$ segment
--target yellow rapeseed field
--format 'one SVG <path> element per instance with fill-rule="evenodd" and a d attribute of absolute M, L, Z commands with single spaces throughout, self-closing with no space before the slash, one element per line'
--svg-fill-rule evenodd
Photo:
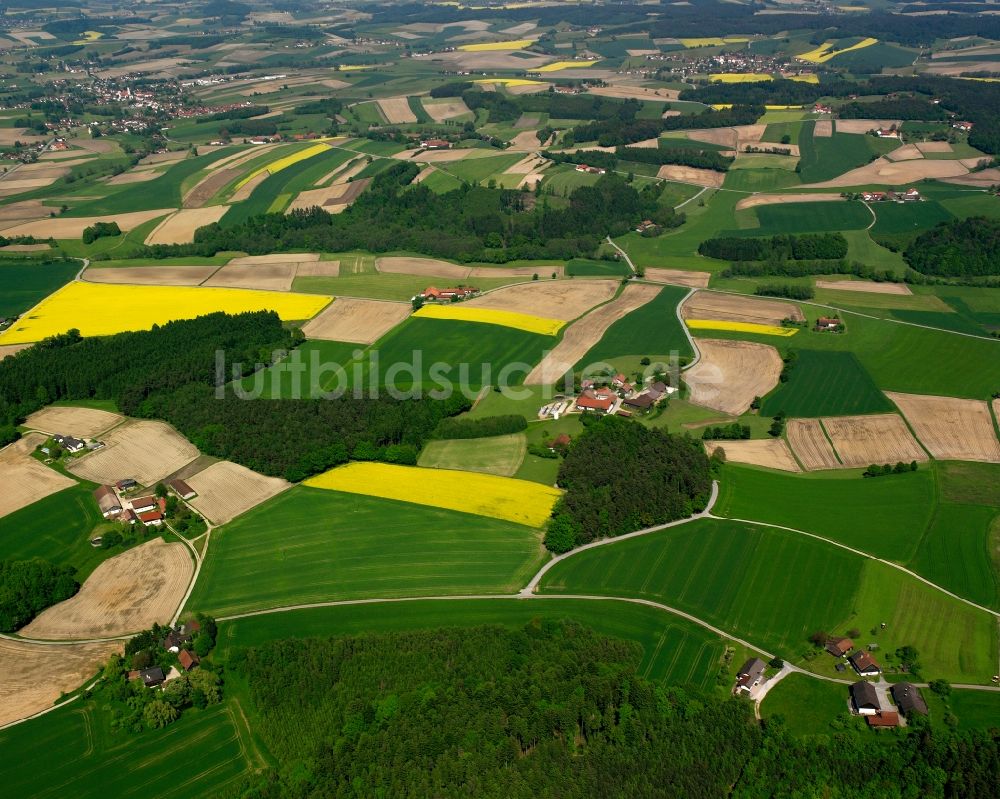
<path fill-rule="evenodd" d="M 549 517 L 553 506 L 561 495 L 561 490 L 538 483 L 486 474 L 444 469 L 436 469 L 368 462 L 353 462 L 305 480 L 305 486 L 385 498 L 507 520 L 532 527 L 541 527 Z"/>
<path fill-rule="evenodd" d="M 711 46 L 721 46 L 725 44 L 741 43 L 750 41 L 749 37 L 703 37 L 701 38 L 681 38 L 680 41 L 684 48 L 689 48 Z"/>
<path fill-rule="evenodd" d="M 498 325 L 540 334 L 555 336 L 564 325 L 564 321 L 515 312 L 467 306 L 459 303 L 445 305 L 429 304 L 422 307 L 413 315 L 421 318 L 442 319 Z"/>
<path fill-rule="evenodd" d="M 878 39 L 869 37 L 849 47 L 834 51 L 829 50 L 836 44 L 836 41 L 830 40 L 814 50 L 798 55 L 797 59 L 811 63 L 824 63 L 841 54 L 868 47 L 878 43 Z"/>
<path fill-rule="evenodd" d="M 799 110 L 804 107 L 800 105 L 765 105 L 765 110 L 770 111 L 795 110 Z M 733 107 L 733 104 L 712 104 L 712 108 L 715 110 L 729 109 Z"/>
<path fill-rule="evenodd" d="M 819 77 L 815 74 L 804 74 L 806 75 L 785 76 L 787 80 L 788 80 L 810 84 L 819 84 Z"/>
<path fill-rule="evenodd" d="M 773 76 L 767 73 L 717 73 L 709 75 L 711 82 L 732 83 L 755 82 L 768 81 L 773 80 Z"/>
<path fill-rule="evenodd" d="M 544 73 L 559 71 L 565 69 L 584 68 L 593 66 L 597 61 L 557 61 L 529 71 L 533 72 Z"/>
<path fill-rule="evenodd" d="M 267 309 L 276 311 L 283 320 L 302 320 L 312 318 L 332 300 L 330 296 L 242 289 L 101 284 L 74 281 L 55 292 L 25 314 L 6 331 L 0 334 L 0 345 L 34 342 L 76 327 L 83 336 L 99 336 L 128 331 L 148 330 L 154 325 L 180 319 L 188 319 L 218 311 L 237 313 Z"/>
<path fill-rule="evenodd" d="M 691 330 L 714 330 L 751 333 L 755 334 L 788 337 L 796 334 L 800 328 L 792 327 L 785 327 L 763 324 L 728 321 L 697 319 L 689 319 L 685 322 Z"/>
<path fill-rule="evenodd" d="M 253 171 L 236 184 L 236 189 L 240 188 L 264 172 L 274 174 L 292 165 L 312 157 L 328 150 L 327 144 L 320 143 L 287 155 Z"/>
<path fill-rule="evenodd" d="M 479 43 L 462 45 L 457 49 L 468 52 L 483 52 L 492 51 L 519 50 L 529 46 L 534 43 L 535 39 L 523 39 L 508 41 Z"/>
<path fill-rule="evenodd" d="M 541 81 L 517 78 L 489 78 L 485 79 L 476 79 L 472 83 L 481 84 L 497 84 L 511 87 L 529 85 L 542 85 Z"/>

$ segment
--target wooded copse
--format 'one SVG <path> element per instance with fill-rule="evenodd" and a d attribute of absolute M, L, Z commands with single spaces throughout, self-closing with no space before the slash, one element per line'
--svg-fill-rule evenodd
<path fill-rule="evenodd" d="M 26 561 L 0 560 L 0 632 L 12 633 L 27 624 L 44 609 L 73 596 L 80 587 L 75 578 L 75 569 L 67 566 L 57 566 L 40 558 Z"/>
<path fill-rule="evenodd" d="M 947 277 L 974 277 L 1000 275 L 1000 220 L 983 217 L 970 217 L 965 219 L 943 222 L 916 237 L 904 252 L 904 257 L 910 267 L 922 274 Z"/>
<path fill-rule="evenodd" d="M 725 237 L 713 238 L 702 241 L 698 248 L 699 254 L 717 259 L 734 261 L 815 260 L 836 260 L 845 258 L 848 253 L 848 242 L 841 233 L 820 233 L 822 234 L 782 235 L 767 237 Z"/>

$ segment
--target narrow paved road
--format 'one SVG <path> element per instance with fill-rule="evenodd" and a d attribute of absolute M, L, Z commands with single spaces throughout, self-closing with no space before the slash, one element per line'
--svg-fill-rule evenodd
<path fill-rule="evenodd" d="M 609 235 L 605 238 L 610 245 L 624 258 L 633 275 L 637 274 L 637 270 L 628 253 L 613 241 Z"/>

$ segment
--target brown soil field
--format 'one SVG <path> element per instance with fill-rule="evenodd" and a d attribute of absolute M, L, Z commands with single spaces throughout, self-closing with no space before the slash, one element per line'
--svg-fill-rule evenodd
<path fill-rule="evenodd" d="M 935 458 L 942 459 L 1000 462 L 1000 442 L 997 438 L 989 405 L 984 401 L 943 397 L 886 392 L 887 396 L 897 405 L 922 444 Z"/>
<path fill-rule="evenodd" d="M 535 186 L 543 180 L 545 176 L 544 173 L 539 171 L 540 172 L 533 172 L 523 176 L 523 177 L 518 183 L 517 189 L 526 186 L 533 190 Z"/>
<path fill-rule="evenodd" d="M 413 183 L 418 184 L 422 182 L 435 172 L 436 168 L 433 166 L 427 166 L 414 178 Z"/>
<path fill-rule="evenodd" d="M 784 440 L 777 438 L 754 440 L 724 440 L 720 441 L 710 440 L 704 443 L 706 453 L 711 456 L 717 449 L 722 449 L 725 454 L 727 462 L 742 463 L 790 472 L 801 472 L 800 468 Z"/>
<path fill-rule="evenodd" d="M 736 206 L 737 210 L 766 205 L 797 202 L 811 202 L 844 201 L 844 198 L 837 194 L 830 193 L 800 194 L 786 193 L 788 194 L 757 194 L 739 200 Z"/>
<path fill-rule="evenodd" d="M 120 284 L 161 285 L 188 286 L 199 285 L 212 275 L 219 267 L 215 266 L 159 266 L 141 267 L 99 268 L 89 267 L 80 278 L 86 282 Z"/>
<path fill-rule="evenodd" d="M 552 85 L 551 83 L 544 82 L 537 84 L 526 84 L 506 87 L 507 92 L 514 95 L 533 94 L 540 93 L 548 90 Z M 564 72 L 564 77 L 568 77 Z"/>
<path fill-rule="evenodd" d="M 548 163 L 543 159 L 533 154 L 527 156 L 507 169 L 504 174 L 515 174 L 526 175 L 536 170 L 541 164 Z"/>
<path fill-rule="evenodd" d="M 101 70 L 95 74 L 107 79 L 118 78 L 131 73 L 167 73 L 172 76 L 179 71 L 179 67 L 190 63 L 187 59 L 179 58 L 163 58 L 136 62 L 127 65 Z"/>
<path fill-rule="evenodd" d="M 9 204 L 0 208 L 0 222 L 15 221 L 21 221 L 46 217 L 55 209 L 42 205 L 41 201 L 37 200 L 25 200 L 18 202 Z"/>
<path fill-rule="evenodd" d="M 884 158 L 880 158 L 870 164 L 851 170 L 832 180 L 803 186 L 803 188 L 833 188 L 879 184 L 896 186 L 906 185 L 930 178 L 945 178 L 963 176 L 968 173 L 968 169 L 957 160 L 916 160 L 894 163 Z"/>
<path fill-rule="evenodd" d="M 363 193 L 371 182 L 371 178 L 363 178 L 344 184 L 338 183 L 321 191 L 336 191 L 337 193 L 325 200 L 323 207 L 332 213 L 338 213 L 348 206 Z"/>
<path fill-rule="evenodd" d="M 252 178 L 247 182 L 234 191 L 230 198 L 230 202 L 239 202 L 249 198 L 257 186 L 270 176 L 270 172 L 265 170 Z"/>
<path fill-rule="evenodd" d="M 104 138 L 100 138 L 96 139 L 80 137 L 67 140 L 69 144 L 91 152 L 104 154 L 113 152 L 118 149 L 118 145 L 115 141 Z"/>
<path fill-rule="evenodd" d="M 204 282 L 204 286 L 255 289 L 281 291 L 290 291 L 296 272 L 296 264 L 273 263 L 254 266 L 228 264 L 217 271 Z"/>
<path fill-rule="evenodd" d="M 531 277 L 535 274 L 539 274 L 540 278 L 549 278 L 554 273 L 559 278 L 564 277 L 564 267 L 560 265 L 544 265 L 536 266 L 509 267 L 505 266 L 489 267 L 472 267 L 469 274 L 469 278 L 526 277 Z"/>
<path fill-rule="evenodd" d="M 647 284 L 630 283 L 616 299 L 601 306 L 566 328 L 560 341 L 525 378 L 525 385 L 550 385 L 561 379 L 601 338 L 612 324 L 631 312 L 651 301 L 661 291 L 660 287 Z"/>
<path fill-rule="evenodd" d="M 125 419 L 119 414 L 97 409 L 66 406 L 49 406 L 30 415 L 24 423 L 27 428 L 50 434 L 62 434 L 82 438 L 94 438 Z"/>
<path fill-rule="evenodd" d="M 50 185 L 54 180 L 54 178 L 26 178 L 22 179 L 11 179 L 0 181 L 0 191 L 8 195 L 33 188 L 38 188 Z"/>
<path fill-rule="evenodd" d="M 141 159 L 139 163 L 144 165 L 149 164 L 157 164 L 174 163 L 185 159 L 188 155 L 188 150 L 181 150 L 177 151 L 171 151 L 151 154 Z M 202 154 L 202 148 L 199 148 L 199 154 Z"/>
<path fill-rule="evenodd" d="M 470 113 L 470 111 L 462 99 L 447 99 L 440 102 L 430 102 L 425 98 L 423 101 L 423 106 L 425 110 L 431 117 L 434 121 L 442 121 Z"/>
<path fill-rule="evenodd" d="M 497 70 L 507 70 L 530 71 L 550 62 L 552 57 L 529 54 L 524 51 L 505 52 L 501 51 L 455 51 L 444 55 L 443 61 L 452 63 L 461 71 L 481 72 L 486 73 Z"/>
<path fill-rule="evenodd" d="M 268 477 L 229 461 L 220 461 L 186 480 L 198 496 L 189 501 L 192 506 L 214 524 L 223 524 L 290 487 L 290 483 L 280 478 Z"/>
<path fill-rule="evenodd" d="M 175 209 L 166 208 L 156 210 L 133 212 L 115 215 L 72 218 L 66 217 L 46 218 L 27 222 L 23 222 L 4 228 L 4 234 L 9 237 L 33 235 L 40 238 L 75 239 L 81 238 L 84 229 L 96 222 L 117 222 L 122 231 L 126 232 L 145 222 L 172 213 Z"/>
<path fill-rule="evenodd" d="M 394 257 L 380 257 L 375 260 L 378 271 L 387 273 L 404 274 L 451 279 L 464 279 L 469 277 L 470 271 L 469 267 L 428 258 L 401 256 Z"/>
<path fill-rule="evenodd" d="M 424 163 L 443 163 L 473 158 L 490 157 L 496 155 L 496 151 L 484 148 L 474 149 L 428 150 L 422 151 L 415 149 L 405 150 L 391 156 L 399 160 L 413 160 Z"/>
<path fill-rule="evenodd" d="M 227 265 L 244 265 L 248 266 L 272 264 L 305 263 L 318 262 L 320 259 L 320 253 L 272 253 L 272 254 L 249 256 L 243 256 L 231 259 Z"/>
<path fill-rule="evenodd" d="M 683 378 L 690 388 L 690 401 L 695 404 L 714 409 L 735 416 L 745 413 L 756 396 L 764 396 L 777 385 L 783 363 L 776 349 L 768 345 L 739 341 L 707 339 L 694 339 L 702 356 L 697 364 L 684 373 Z"/>
<path fill-rule="evenodd" d="M 516 134 L 511 141 L 511 145 L 508 149 L 514 152 L 537 152 L 542 146 L 537 137 L 535 130 L 526 130 Z"/>
<path fill-rule="evenodd" d="M 0 145 L 5 146 L 11 146 L 16 142 L 31 143 L 44 141 L 47 137 L 26 134 L 26 128 L 0 128 Z"/>
<path fill-rule="evenodd" d="M 354 177 L 366 168 L 367 164 L 363 158 L 359 158 L 348 162 L 330 173 L 317 182 L 317 185 L 324 185 L 332 181 L 336 184 L 342 185 L 348 183 L 350 179 Z"/>
<path fill-rule="evenodd" d="M 912 295 L 911 291 L 906 284 L 898 283 L 888 283 L 863 280 L 816 280 L 816 288 L 844 291 L 899 295 Z"/>
<path fill-rule="evenodd" d="M 340 261 L 329 261 L 301 262 L 297 264 L 296 277 L 336 277 L 340 275 Z"/>
<path fill-rule="evenodd" d="M 929 153 L 949 153 L 954 152 L 951 143 L 944 141 L 934 141 L 930 142 L 920 142 L 915 145 L 917 149 L 926 154 Z"/>
<path fill-rule="evenodd" d="M 652 88 L 637 86 L 614 85 L 602 87 L 589 88 L 588 93 L 600 96 L 624 99 L 657 100 L 676 100 L 679 94 L 679 90 L 660 88 Z"/>
<path fill-rule="evenodd" d="M 917 461 L 927 461 L 927 456 L 898 414 L 889 414 L 822 418 L 822 423 L 844 467 L 860 467 L 877 464 Z"/>
<path fill-rule="evenodd" d="M 1000 183 L 1000 169 L 994 168 L 990 168 L 972 174 L 943 179 L 944 182 L 954 184 L 971 186 L 986 190 L 991 189 L 993 185 Z"/>
<path fill-rule="evenodd" d="M 338 298 L 323 311 L 304 325 L 302 329 L 307 338 L 369 344 L 374 342 L 409 316 L 411 309 L 410 304 L 350 298 Z"/>
<path fill-rule="evenodd" d="M 510 311 L 564 321 L 570 321 L 579 317 L 592 308 L 613 298 L 619 286 L 618 281 L 594 279 L 566 281 L 539 280 L 498 289 L 463 303 L 463 307 L 476 307 Z"/>
<path fill-rule="evenodd" d="M 410 108 L 406 97 L 378 99 L 377 103 L 388 123 L 393 124 L 415 123 L 418 119 Z"/>
<path fill-rule="evenodd" d="M 229 208 L 226 204 L 207 208 L 192 208 L 180 210 L 163 220 L 150 234 L 144 242 L 148 245 L 165 244 L 163 245 L 193 243 L 196 228 L 220 221 Z"/>
<path fill-rule="evenodd" d="M 941 62 L 928 66 L 925 71 L 929 74 L 935 75 L 956 76 L 965 73 L 988 72 L 996 72 L 998 65 L 996 61 L 990 60 L 975 62 L 966 61 L 950 62 Z"/>
<path fill-rule="evenodd" d="M 47 251 L 51 249 L 51 246 L 47 243 L 41 243 L 37 244 L 13 244 L 0 247 L 0 251 L 7 252 L 36 252 Z"/>
<path fill-rule="evenodd" d="M 816 470 L 841 468 L 841 466 L 831 445 L 824 432 L 818 419 L 792 419 L 787 422 L 786 430 L 788 442 L 806 470 Z"/>
<path fill-rule="evenodd" d="M 13 355 L 20 351 L 34 345 L 31 343 L 23 343 L 25 344 L 5 345 L 0 345 L 0 360 Z"/>
<path fill-rule="evenodd" d="M 135 170 L 114 176 L 106 181 L 106 185 L 128 185 L 136 183 L 147 182 L 159 177 L 161 173 L 151 170 Z"/>
<path fill-rule="evenodd" d="M 738 141 L 738 135 L 733 127 L 725 127 L 723 128 L 695 129 L 687 131 L 683 134 L 687 139 L 709 143 L 736 149 Z"/>
<path fill-rule="evenodd" d="M 906 144 L 886 154 L 885 159 L 896 162 L 919 159 L 923 159 L 923 153 L 919 150 L 915 144 Z"/>
<path fill-rule="evenodd" d="M 840 133 L 867 134 L 868 130 L 876 129 L 889 128 L 896 124 L 897 128 L 901 123 L 901 120 L 883 119 L 837 119 L 835 125 L 836 132 Z"/>
<path fill-rule="evenodd" d="M 136 632 L 150 628 L 153 623 L 168 624 L 183 598 L 194 572 L 194 564 L 186 546 L 178 542 L 166 543 L 159 537 L 102 562 L 86 580 L 75 596 L 45 610 L 19 632 L 22 636 L 50 640 L 109 637 Z"/>
<path fill-rule="evenodd" d="M 46 436 L 38 433 L 29 433 L 17 441 L 0 450 L 0 485 L 4 486 L 0 494 L 0 518 L 34 502 L 75 484 L 73 480 L 48 467 L 30 456 L 35 448 L 46 440 Z"/>
<path fill-rule="evenodd" d="M 210 173 L 192 188 L 184 197 L 182 203 L 185 208 L 200 208 L 221 189 L 240 175 L 242 171 L 239 167 L 231 167 Z"/>
<path fill-rule="evenodd" d="M 708 187 L 717 188 L 721 187 L 725 178 L 725 173 L 707 169 L 703 169 L 678 165 L 664 165 L 659 168 L 657 176 L 662 179 Z"/>
<path fill-rule="evenodd" d="M 681 306 L 682 318 L 687 319 L 704 319 L 743 322 L 770 325 L 779 325 L 787 317 L 801 322 L 805 318 L 799 306 L 793 303 L 776 300 L 703 291 L 699 291 L 687 299 Z"/>
<path fill-rule="evenodd" d="M 697 288 L 707 288 L 711 277 L 711 273 L 705 272 L 651 267 L 646 267 L 644 279 L 653 282 L 660 282 Z"/>
<path fill-rule="evenodd" d="M 150 486 L 179 469 L 199 455 L 198 449 L 163 421 L 130 420 L 111 431 L 104 439 L 106 446 L 77 460 L 70 468 L 71 472 L 79 477 L 98 483 L 109 484 L 127 478 L 134 478 L 140 485 Z"/>
<path fill-rule="evenodd" d="M 72 691 L 99 672 L 112 653 L 122 651 L 122 645 L 118 642 L 66 645 L 46 645 L 0 638 L 0 726 L 29 717 L 50 708 L 62 694 Z"/>

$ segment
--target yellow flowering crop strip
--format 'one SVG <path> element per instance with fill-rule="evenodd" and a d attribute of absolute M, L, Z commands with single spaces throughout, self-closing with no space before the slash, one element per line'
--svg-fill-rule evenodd
<path fill-rule="evenodd" d="M 703 37 L 701 38 L 681 38 L 680 42 L 684 48 L 689 48 L 711 46 L 721 46 L 726 44 L 743 43 L 751 40 L 747 37 Z"/>
<path fill-rule="evenodd" d="M 868 47 L 878 43 L 878 39 L 869 37 L 849 47 L 839 50 L 833 51 L 829 50 L 837 43 L 834 41 L 828 41 L 819 47 L 811 51 L 798 55 L 797 59 L 811 63 L 824 63 L 841 54 Z"/>
<path fill-rule="evenodd" d="M 368 462 L 352 462 L 306 480 L 304 484 L 311 487 L 377 497 L 464 512 L 482 516 L 502 519 L 537 528 L 545 523 L 562 492 L 544 484 L 499 476 L 446 469 L 436 469 Z"/>
<path fill-rule="evenodd" d="M 712 82 L 729 83 L 759 82 L 773 80 L 773 76 L 767 73 L 716 73 L 709 76 Z"/>
<path fill-rule="evenodd" d="M 0 334 L 0 345 L 34 342 L 76 328 L 84 336 L 102 336 L 128 331 L 148 330 L 154 325 L 180 319 L 188 319 L 214 312 L 240 313 L 249 311 L 274 310 L 284 320 L 305 320 L 313 317 L 333 299 L 329 296 L 284 292 L 208 287 L 150 286 L 103 284 L 74 281 L 49 296 L 25 314 L 7 330 Z"/>
<path fill-rule="evenodd" d="M 593 66 L 597 61 L 558 61 L 530 70 L 531 72 L 546 73 L 564 70 L 566 69 L 585 68 Z"/>
<path fill-rule="evenodd" d="M 272 175 L 295 164 L 319 154 L 329 149 L 327 145 L 321 143 L 292 153 L 255 170 L 237 183 L 235 188 L 239 189 L 262 173 L 266 172 Z"/>
<path fill-rule="evenodd" d="M 819 76 L 815 74 L 806 74 L 804 75 L 786 76 L 786 79 L 796 82 L 801 82 L 809 84 L 819 84 Z"/>
<path fill-rule="evenodd" d="M 691 330 L 713 330 L 750 333 L 754 334 L 787 337 L 794 336 L 800 328 L 794 327 L 784 327 L 764 324 L 714 320 L 696 319 L 689 319 L 685 322 Z"/>
<path fill-rule="evenodd" d="M 468 52 L 484 52 L 493 51 L 520 50 L 531 45 L 535 42 L 534 38 L 508 41 L 468 44 L 459 46 L 457 49 Z"/>
<path fill-rule="evenodd" d="M 482 308 L 459 303 L 442 305 L 432 304 L 425 305 L 413 315 L 419 318 L 454 320 L 497 325 L 539 334 L 554 336 L 565 325 L 564 321 L 515 312 Z"/>

